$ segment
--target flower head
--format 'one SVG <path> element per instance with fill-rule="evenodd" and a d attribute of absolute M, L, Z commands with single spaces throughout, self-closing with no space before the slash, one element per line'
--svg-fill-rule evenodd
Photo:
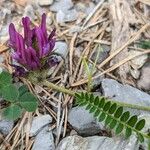
<path fill-rule="evenodd" d="M 55 37 L 54 39 L 55 33 L 55 29 L 51 32 L 49 36 L 47 35 L 46 22 L 46 16 L 44 13 L 42 16 L 42 20 L 40 25 L 35 27 L 31 29 L 30 24 L 31 26 L 31 22 L 29 18 L 29 17 L 22 18 L 22 22 L 24 30 L 24 36 L 17 32 L 13 23 L 10 24 L 9 29 L 9 33 L 10 37 L 9 42 L 10 47 L 13 48 L 14 52 L 12 55 L 12 58 L 18 62 L 21 66 L 20 65 L 18 70 L 18 67 L 16 65 L 14 66 L 16 69 L 17 74 L 23 74 L 23 70 L 24 68 L 28 71 L 40 70 L 46 66 L 47 66 L 47 62 L 51 62 L 50 58 L 51 59 L 54 60 L 52 56 L 51 55 L 55 45 Z M 21 70 L 21 73 L 19 73 L 19 70 Z M 22 66 L 22 70 L 21 68 Z"/>

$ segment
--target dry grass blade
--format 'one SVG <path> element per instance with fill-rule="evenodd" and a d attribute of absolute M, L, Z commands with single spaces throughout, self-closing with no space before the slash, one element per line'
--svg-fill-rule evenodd
<path fill-rule="evenodd" d="M 150 6 L 150 1 L 148 0 L 137 0 L 140 2 L 146 4 Z"/>
<path fill-rule="evenodd" d="M 149 26 L 149 23 L 148 23 L 144 25 L 136 34 L 132 35 L 130 39 L 122 46 L 113 53 L 105 60 L 99 65 L 99 68 L 103 67 L 106 63 L 107 63 L 119 53 L 126 47 L 130 44 L 136 40 L 137 40 L 141 33 L 145 31 Z"/>
<path fill-rule="evenodd" d="M 120 66 L 135 58 L 142 55 L 147 54 L 149 54 L 150 52 L 150 50 L 146 50 L 146 51 L 139 53 L 136 54 L 132 56 L 130 56 L 121 61 L 108 69 L 104 71 L 104 72 L 97 76 L 93 77 L 93 79 L 94 79 L 102 75 L 112 71 L 119 67 Z"/>
<path fill-rule="evenodd" d="M 123 45 L 125 44 L 125 43 L 130 37 L 132 33 L 132 32 L 136 32 L 130 27 L 130 24 L 136 24 L 137 22 L 136 18 L 135 20 L 135 16 L 132 12 L 130 4 L 128 1 L 120 1 L 112 0 L 112 4 L 110 6 L 110 11 L 112 18 L 113 25 L 112 26 L 112 41 L 111 50 L 110 54 L 112 54 L 119 48 Z M 127 78 L 127 74 L 128 74 L 130 70 L 130 66 L 129 63 L 125 63 L 125 64 L 119 67 L 116 71 L 120 77 L 122 79 L 120 80 L 125 80 Z M 119 55 L 117 55 L 111 60 L 110 65 L 111 66 L 115 64 L 121 60 L 127 57 L 129 53 L 128 49 L 126 46 L 122 51 L 117 54 Z M 126 13 L 127 12 L 129 13 Z"/>
<path fill-rule="evenodd" d="M 88 16 L 84 22 L 82 26 L 83 28 L 85 26 L 90 19 L 94 14 L 101 6 L 103 4 L 104 0 L 101 0 L 93 10 Z"/>
<path fill-rule="evenodd" d="M 3 45 L 0 45 L 0 54 L 7 51 L 9 48 L 5 45 L 1 44 Z"/>
<path fill-rule="evenodd" d="M 77 33 L 75 33 L 71 40 L 70 45 L 69 58 L 70 74 L 71 78 L 72 76 L 73 70 L 72 66 L 73 68 L 73 57 L 74 45 L 77 35 Z M 70 84 L 72 82 L 70 77 Z"/>
<path fill-rule="evenodd" d="M 89 48 L 92 43 L 95 39 L 97 37 L 105 30 L 109 23 L 107 22 L 94 36 L 89 42 L 82 53 L 77 64 L 75 71 L 73 75 L 72 83 L 71 86 L 75 80 L 75 79 L 78 73 L 78 77 L 80 77 L 81 73 L 82 73 L 83 65 L 81 67 L 79 73 L 78 72 L 82 59 L 84 56 L 88 56 L 89 52 L 90 52 L 90 48 Z"/>
<path fill-rule="evenodd" d="M 145 54 L 149 54 L 150 52 L 150 50 L 145 51 L 140 53 L 135 54 L 134 56 L 130 56 L 121 61 L 113 66 L 104 71 L 102 71 L 104 72 L 96 76 L 92 77 L 92 81 L 93 80 L 101 76 L 110 72 L 114 70 L 125 63 L 137 57 Z M 83 79 L 79 81 L 78 81 L 70 86 L 74 87 L 77 86 L 84 84 L 88 82 L 88 79 Z M 99 70 L 102 69 L 98 66 L 97 66 Z"/>

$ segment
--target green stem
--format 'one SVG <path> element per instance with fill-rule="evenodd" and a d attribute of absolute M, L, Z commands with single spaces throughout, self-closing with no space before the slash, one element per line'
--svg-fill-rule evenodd
<path fill-rule="evenodd" d="M 45 80 L 41 83 L 44 85 L 48 87 L 56 90 L 60 92 L 62 92 L 68 94 L 72 96 L 75 96 L 75 93 L 72 91 L 63 87 L 58 86 L 46 80 Z M 146 111 L 150 111 L 150 107 L 136 105 L 122 102 L 114 101 L 115 100 L 110 100 L 111 102 L 116 103 L 121 106 L 130 108 L 135 109 Z"/>
<path fill-rule="evenodd" d="M 44 85 L 48 87 L 56 90 L 70 95 L 73 96 L 76 94 L 72 91 L 60 86 L 58 86 L 46 80 L 45 80 L 41 83 Z"/>

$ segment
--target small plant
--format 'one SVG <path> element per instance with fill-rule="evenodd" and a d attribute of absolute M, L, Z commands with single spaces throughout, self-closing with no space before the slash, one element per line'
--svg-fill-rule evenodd
<path fill-rule="evenodd" d="M 90 67 L 88 63 L 87 62 L 86 58 L 84 57 L 82 60 L 83 66 L 84 64 L 84 69 L 87 75 L 88 80 L 87 87 L 87 91 L 90 92 L 92 88 L 93 84 L 92 86 L 92 77 L 94 74 L 96 69 L 96 65 L 100 54 L 100 52 L 104 51 L 103 50 L 100 45 L 96 45 L 98 46 L 98 52 L 96 56 L 96 58 L 93 64 L 90 65 L 92 65 L 90 69 Z"/>
<path fill-rule="evenodd" d="M 8 102 L 9 106 L 4 109 L 2 113 L 5 118 L 12 120 L 14 120 L 20 117 L 24 109 L 25 110 L 29 112 L 32 112 L 36 110 L 37 106 L 37 100 L 35 96 L 31 93 L 29 92 L 27 87 L 24 85 L 20 87 L 17 89 L 15 85 L 12 82 L 12 75 L 7 72 L 2 72 L 0 75 L 0 94 L 2 98 Z"/>
<path fill-rule="evenodd" d="M 75 94 L 76 102 L 79 106 L 85 106 L 85 108 L 87 111 L 88 109 L 90 113 L 93 113 L 94 117 L 96 117 L 97 118 L 99 122 L 104 121 L 106 126 L 107 126 L 111 129 L 113 129 L 116 135 L 117 135 L 123 132 L 124 130 L 124 134 L 126 138 L 129 138 L 132 134 L 132 132 L 135 132 L 140 142 L 144 142 L 144 137 L 149 138 L 150 138 L 147 134 L 141 132 L 141 131 L 145 125 L 145 121 L 144 119 L 138 120 L 138 119 L 137 115 L 132 115 L 131 116 L 129 111 L 123 111 L 123 107 L 118 105 L 117 103 L 111 101 L 104 97 L 100 97 L 96 96 L 96 97 L 92 94 L 81 92 L 83 93 L 77 93 Z"/>
<path fill-rule="evenodd" d="M 46 24 L 46 16 L 44 13 L 42 16 L 42 21 L 41 25 L 37 27 L 37 26 L 31 29 L 30 26 L 31 20 L 27 17 L 23 18 L 22 21 L 24 29 L 24 37 L 19 33 L 15 30 L 15 26 L 12 24 L 10 24 L 9 29 L 10 38 L 9 43 L 10 47 L 14 50 L 12 57 L 18 64 L 18 65 L 11 64 L 15 69 L 14 75 L 26 77 L 31 83 L 43 85 L 61 92 L 66 93 L 76 98 L 76 101 L 79 106 L 85 106 L 87 110 L 91 113 L 100 121 L 104 121 L 106 126 L 107 126 L 111 129 L 114 129 L 115 133 L 118 134 L 125 132 L 125 137 L 128 138 L 131 136 L 132 132 L 136 132 L 139 141 L 143 142 L 145 138 L 150 138 L 149 136 L 141 131 L 145 125 L 145 119 L 139 120 L 135 114 L 134 116 L 130 115 L 129 111 L 124 112 L 122 107 L 127 107 L 129 108 L 150 111 L 149 107 L 142 106 L 113 101 L 108 99 L 104 97 L 95 97 L 93 94 L 87 93 L 76 93 L 73 91 L 60 86 L 58 86 L 46 80 L 47 76 L 47 70 L 53 65 L 57 64 L 57 59 L 51 54 L 54 54 L 55 36 L 55 30 L 53 30 L 49 36 L 47 35 Z M 27 88 L 23 86 L 17 89 L 12 82 L 12 78 L 10 74 L 6 72 L 2 72 L 0 75 L 0 94 L 10 105 L 6 108 L 3 111 L 4 116 L 9 119 L 14 119 L 19 118 L 23 110 L 31 112 L 36 110 L 37 106 L 37 102 L 35 96 L 29 92 Z M 90 71 L 87 63 L 85 59 L 83 59 L 84 66 L 88 76 L 88 92 L 91 91 L 92 77 L 94 70 Z M 93 69 L 95 69 L 96 63 L 99 55 L 98 53 L 96 60 L 94 64 Z"/>
<path fill-rule="evenodd" d="M 46 14 L 43 14 L 41 24 L 32 28 L 31 27 L 31 22 L 29 18 L 29 17 L 22 18 L 22 22 L 24 30 L 24 36 L 23 36 L 18 32 L 17 32 L 13 23 L 12 22 L 9 26 L 9 33 L 10 37 L 9 41 L 9 45 L 14 51 L 11 56 L 19 65 L 12 65 L 15 69 L 14 75 L 17 76 L 22 76 L 27 77 L 30 73 L 30 77 L 33 76 L 35 71 L 36 71 L 38 75 L 42 70 L 44 70 L 48 69 L 58 63 L 58 61 L 54 55 L 53 57 L 53 52 L 55 44 L 55 37 L 54 39 L 55 33 L 55 28 L 50 34 L 50 35 L 47 34 L 46 23 Z M 39 75 L 41 77 L 45 76 L 43 72 L 43 76 Z"/>

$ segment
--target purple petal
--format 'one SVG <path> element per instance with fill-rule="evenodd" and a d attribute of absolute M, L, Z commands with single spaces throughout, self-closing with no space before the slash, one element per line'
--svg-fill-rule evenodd
<path fill-rule="evenodd" d="M 48 38 L 48 42 L 49 41 L 55 36 L 56 32 L 56 28 L 54 28 Z"/>
<path fill-rule="evenodd" d="M 14 50 L 16 47 L 16 43 L 15 45 L 16 39 L 16 31 L 13 23 L 12 22 L 9 26 L 9 35 L 10 37 L 9 44 Z"/>
<path fill-rule="evenodd" d="M 25 49 L 25 45 L 24 40 L 22 36 L 23 35 L 21 35 L 18 33 L 17 32 L 16 39 L 16 45 L 17 49 L 16 53 L 18 53 L 18 55 L 21 54 L 21 57 L 23 61 L 23 63 L 26 63 L 27 59 L 26 61 Z"/>
<path fill-rule="evenodd" d="M 27 46 L 31 46 L 32 44 L 32 39 L 34 34 L 34 30 L 32 30 L 30 29 L 30 25 L 31 21 L 30 21 L 29 17 L 24 17 L 26 18 L 22 18 L 22 23 L 24 27 L 24 38 L 27 45 Z"/>
<path fill-rule="evenodd" d="M 30 60 L 31 58 L 30 63 L 31 64 L 27 64 L 30 66 L 31 70 L 34 70 L 39 69 L 40 65 L 40 61 L 36 54 L 36 51 L 31 47 L 29 47 L 30 55 Z"/>
<path fill-rule="evenodd" d="M 44 46 L 43 51 L 43 56 L 46 56 L 51 53 L 54 48 L 55 44 L 55 39 L 52 39 L 48 44 Z"/>
<path fill-rule="evenodd" d="M 45 42 L 48 42 L 47 35 L 46 22 L 46 14 L 44 12 L 42 16 L 41 26 L 42 34 L 43 32 Z"/>
<path fill-rule="evenodd" d="M 43 54 L 43 49 L 46 44 L 47 44 L 44 37 L 41 29 L 40 28 L 36 28 L 35 31 L 37 39 L 37 41 L 39 49 L 39 57 L 42 58 Z"/>
<path fill-rule="evenodd" d="M 54 49 L 56 41 L 56 39 L 53 39 L 49 42 L 50 46 L 50 52 Z"/>
<path fill-rule="evenodd" d="M 20 58 L 20 54 L 15 52 L 12 54 L 12 58 L 18 61 Z"/>

